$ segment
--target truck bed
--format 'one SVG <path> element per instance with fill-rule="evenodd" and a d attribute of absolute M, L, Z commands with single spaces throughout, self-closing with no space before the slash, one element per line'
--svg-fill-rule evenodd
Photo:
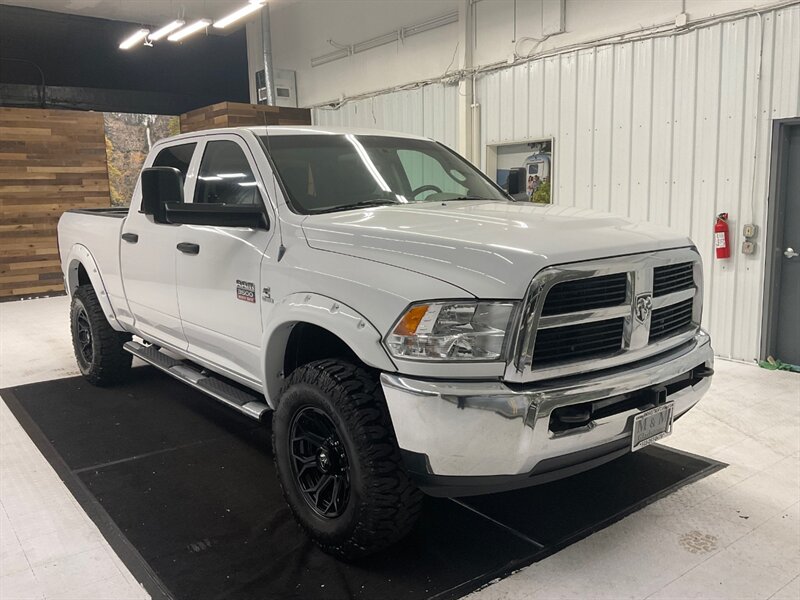
<path fill-rule="evenodd" d="M 94 264 L 84 264 L 85 269 L 96 268 L 104 289 L 97 290 L 99 294 L 105 291 L 113 307 L 127 306 L 120 276 L 120 240 L 121 231 L 128 213 L 128 207 L 112 208 L 78 209 L 69 210 L 62 215 L 58 224 L 58 242 L 64 276 L 68 278 L 69 270 L 76 259 L 75 252 L 81 252 L 82 258 L 88 250 Z"/>

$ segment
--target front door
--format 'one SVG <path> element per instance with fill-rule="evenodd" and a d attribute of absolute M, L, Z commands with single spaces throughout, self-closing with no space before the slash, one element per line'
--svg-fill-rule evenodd
<path fill-rule="evenodd" d="M 262 335 L 260 275 L 262 261 L 269 251 L 274 227 L 257 228 L 216 226 L 182 225 L 177 240 L 177 296 L 181 320 L 190 355 L 212 364 L 230 376 L 245 383 L 257 384 L 261 382 L 263 370 Z M 223 134 L 208 139 L 200 150 L 202 155 L 191 200 L 195 203 L 212 203 L 227 206 L 247 204 L 265 204 L 266 194 L 252 154 L 244 140 L 236 134 Z"/>
<path fill-rule="evenodd" d="M 775 337 L 774 356 L 784 362 L 800 366 L 800 124 L 787 128 L 787 136 L 785 144 L 782 149 L 786 154 L 783 185 L 779 186 L 778 203 L 776 258 L 779 263 L 777 273 L 775 293 L 777 294 L 777 325 L 774 329 Z"/>

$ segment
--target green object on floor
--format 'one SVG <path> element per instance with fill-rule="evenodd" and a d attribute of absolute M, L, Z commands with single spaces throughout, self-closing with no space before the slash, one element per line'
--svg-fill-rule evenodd
<path fill-rule="evenodd" d="M 800 373 L 800 366 L 782 362 L 778 359 L 776 359 L 771 356 L 769 356 L 766 361 L 759 361 L 759 366 L 766 369 L 771 370 L 779 370 L 795 372 Z"/>

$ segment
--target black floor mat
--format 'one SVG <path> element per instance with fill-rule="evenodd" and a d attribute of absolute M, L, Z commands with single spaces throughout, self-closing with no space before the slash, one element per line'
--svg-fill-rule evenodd
<path fill-rule="evenodd" d="M 320 552 L 298 530 L 281 496 L 271 457 L 269 424 L 261 425 L 233 412 L 200 393 L 152 369 L 140 367 L 127 385 L 104 389 L 92 387 L 81 378 L 60 379 L 0 391 L 12 411 L 129 568 L 154 598 L 169 597 L 181 600 L 291 598 L 455 598 L 548 555 L 685 484 L 723 467 L 720 463 L 655 445 L 583 474 L 526 490 L 459 500 L 427 499 L 421 522 L 409 539 L 387 552 L 355 564 L 344 564 Z"/>

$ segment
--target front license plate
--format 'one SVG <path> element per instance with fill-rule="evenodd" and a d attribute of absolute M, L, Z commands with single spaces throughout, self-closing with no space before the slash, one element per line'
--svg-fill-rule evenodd
<path fill-rule="evenodd" d="M 674 403 L 670 402 L 641 413 L 634 418 L 632 441 L 632 451 L 636 451 L 649 445 L 671 434 L 673 421 L 674 407 Z"/>

